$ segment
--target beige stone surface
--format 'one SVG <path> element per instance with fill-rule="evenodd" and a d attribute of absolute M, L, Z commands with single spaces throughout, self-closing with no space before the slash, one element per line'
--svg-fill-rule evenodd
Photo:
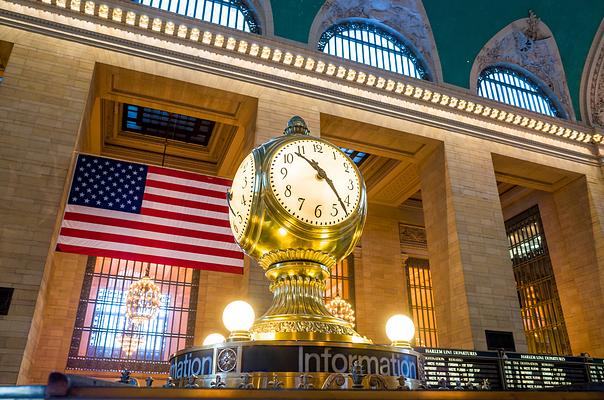
<path fill-rule="evenodd" d="M 439 343 L 443 347 L 486 350 L 485 330 L 509 331 L 513 333 L 517 350 L 526 350 L 507 241 L 491 157 L 482 147 L 479 141 L 451 139 L 432 154 L 421 167 L 423 204 L 431 269 L 432 274 Z"/>

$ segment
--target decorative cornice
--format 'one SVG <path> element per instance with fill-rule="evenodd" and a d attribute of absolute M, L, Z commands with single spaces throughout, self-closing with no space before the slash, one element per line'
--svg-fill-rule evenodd
<path fill-rule="evenodd" d="M 393 104 L 401 101 L 450 112 L 491 123 L 553 137 L 590 149 L 589 144 L 604 145 L 604 137 L 579 125 L 529 112 L 441 86 L 339 59 L 319 52 L 310 52 L 295 45 L 210 24 L 132 3 L 113 0 L 99 4 L 92 1 L 66 0 L 10 0 L 11 3 L 120 29 L 127 33 L 143 34 L 195 50 L 202 50 L 235 58 L 229 62 L 214 61 L 206 57 L 199 51 L 182 52 L 109 35 L 4 9 L 0 10 L 0 23 L 73 41 L 238 79 L 360 108 L 458 132 L 566 159 L 594 165 L 598 164 L 597 149 L 590 150 L 591 154 L 504 133 L 497 130 L 436 116 L 432 113 Z M 336 90 L 275 74 L 269 74 L 235 64 L 237 59 L 251 61 L 329 82 L 339 83 L 344 90 Z M 365 97 L 359 90 L 380 94 L 379 101 Z"/>

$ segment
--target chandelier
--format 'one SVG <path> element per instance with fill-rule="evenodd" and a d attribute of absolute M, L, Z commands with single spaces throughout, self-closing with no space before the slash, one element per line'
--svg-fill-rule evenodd
<path fill-rule="evenodd" d="M 117 344 L 121 347 L 124 354 L 128 357 L 132 356 L 137 350 L 139 346 L 144 340 L 136 334 L 129 334 L 123 333 L 122 335 L 118 336 L 116 340 Z"/>
<path fill-rule="evenodd" d="M 131 284 L 127 291 L 126 302 L 126 317 L 135 325 L 139 325 L 152 319 L 156 316 L 161 304 L 161 295 L 159 287 L 155 283 L 149 276 L 149 265 L 147 265 L 145 276 L 139 280 Z"/>
<path fill-rule="evenodd" d="M 351 305 L 347 301 L 343 299 L 338 295 L 331 300 L 325 305 L 328 310 L 332 315 L 336 317 L 344 320 L 354 325 L 355 320 L 354 311 Z"/>

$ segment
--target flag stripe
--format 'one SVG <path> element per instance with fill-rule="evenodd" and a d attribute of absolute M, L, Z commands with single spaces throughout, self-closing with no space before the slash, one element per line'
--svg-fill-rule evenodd
<path fill-rule="evenodd" d="M 230 240 L 234 240 L 229 224 L 223 220 L 218 220 L 210 219 L 206 222 L 190 222 L 191 218 L 189 215 L 174 215 L 178 213 L 165 214 L 161 211 L 153 210 L 153 213 L 157 213 L 157 216 L 145 215 L 123 212 L 119 212 L 83 206 L 67 204 L 66 209 L 66 213 L 64 219 L 71 219 L 72 214 L 114 218 L 121 220 L 129 221 L 133 223 L 141 222 L 156 225 L 194 230 L 205 231 L 230 237 Z M 81 219 L 85 222 L 93 222 L 87 220 Z"/>
<path fill-rule="evenodd" d="M 226 187 L 224 191 L 212 190 L 194 187 L 189 187 L 184 185 L 166 182 L 155 180 L 151 180 L 147 179 L 146 184 L 147 188 L 156 188 L 169 190 L 175 192 L 196 194 L 202 196 L 209 197 L 222 200 L 223 204 L 226 197 Z M 148 189 L 144 192 L 149 192 Z"/>
<path fill-rule="evenodd" d="M 112 233 L 134 237 L 159 240 L 178 244 L 181 243 L 205 247 L 209 247 L 239 252 L 239 248 L 237 244 L 227 241 L 213 240 L 205 238 L 201 239 L 194 237 L 181 235 L 165 232 L 156 232 L 144 229 L 145 230 L 138 229 L 133 226 L 120 227 L 115 225 L 110 225 L 69 220 L 65 220 L 63 226 L 65 228 L 91 231 L 95 232 Z"/>
<path fill-rule="evenodd" d="M 227 257 L 239 259 L 243 259 L 243 254 L 236 250 L 204 246 L 187 243 L 181 243 L 158 239 L 138 236 L 134 236 L 117 233 L 111 233 L 100 231 L 92 231 L 62 227 L 60 233 L 62 236 L 80 238 L 91 239 L 109 242 L 121 243 L 142 246 L 193 253 L 201 253 L 221 257 Z"/>
<path fill-rule="evenodd" d="M 143 208 L 147 207 L 156 208 L 150 205 L 145 205 L 145 203 L 149 204 L 149 202 L 168 204 L 172 206 L 183 207 L 191 209 L 208 211 L 218 213 L 228 213 L 228 205 L 221 206 L 213 204 L 202 203 L 194 201 L 183 199 L 164 196 L 147 193 L 145 193 L 143 200 Z"/>
<path fill-rule="evenodd" d="M 207 225 L 198 225 L 202 229 L 191 229 L 180 227 L 128 220 L 124 220 L 117 218 L 97 216 L 96 215 L 68 212 L 65 214 L 63 226 L 73 228 L 77 225 L 72 225 L 77 222 L 126 228 L 137 230 L 153 232 L 187 237 L 229 243 L 235 243 L 233 236 L 228 234 L 215 233 L 209 230 L 215 227 Z"/>
<path fill-rule="evenodd" d="M 226 219 L 218 219 L 205 216 L 193 215 L 177 212 L 167 210 L 148 208 L 144 208 L 140 210 L 142 215 L 154 216 L 168 219 L 172 219 L 181 221 L 196 222 L 194 223 L 213 225 L 220 227 L 226 227 L 230 229 L 230 224 L 227 217 Z"/>
<path fill-rule="evenodd" d="M 147 187 L 144 192 L 146 193 L 168 197 L 177 197 L 182 198 L 186 200 L 214 204 L 219 206 L 228 207 L 226 200 L 226 193 L 222 193 L 222 197 L 220 198 L 210 197 L 174 191 L 161 188 L 151 187 Z"/>
<path fill-rule="evenodd" d="M 155 263 L 176 266 L 181 266 L 220 272 L 225 272 L 239 274 L 243 274 L 243 270 L 242 266 L 235 266 L 195 261 L 184 261 L 181 259 L 158 256 L 151 256 L 143 254 L 115 250 L 109 251 L 105 249 L 101 249 L 86 247 L 64 244 L 58 244 L 58 250 L 66 252 L 82 254 L 92 256 L 97 256 L 118 258 L 136 261 Z"/>
<path fill-rule="evenodd" d="M 179 265 L 186 264 L 190 260 L 195 261 L 229 265 L 233 266 L 242 265 L 243 259 L 242 255 L 238 258 L 234 258 L 203 254 L 198 254 L 172 249 L 158 248 L 141 244 L 134 244 L 77 237 L 66 236 L 62 235 L 60 243 L 62 244 L 71 245 L 94 248 L 103 248 L 107 250 L 111 250 L 133 252 L 156 256 L 164 256 L 181 260 Z"/>
<path fill-rule="evenodd" d="M 221 219 L 227 221 L 229 220 L 229 216 L 226 212 L 230 208 L 224 207 L 226 210 L 222 212 L 216 211 L 202 210 L 198 208 L 188 207 L 178 204 L 171 204 L 181 202 L 177 199 L 172 199 L 168 197 L 161 199 L 159 199 L 154 194 L 149 195 L 151 199 L 148 199 L 146 193 L 143 201 L 143 205 L 140 212 L 148 208 L 158 210 L 176 212 L 186 215 L 194 215 L 200 217 L 215 219 Z M 163 200 L 161 201 L 153 201 L 151 200 Z"/>
<path fill-rule="evenodd" d="M 148 173 L 159 174 L 169 176 L 177 178 L 193 180 L 194 181 L 201 182 L 230 187 L 231 181 L 222 178 L 206 176 L 190 172 L 176 170 L 163 168 L 154 166 L 148 166 Z"/>
<path fill-rule="evenodd" d="M 154 181 L 164 182 L 178 184 L 183 186 L 215 191 L 224 193 L 231 185 L 224 185 L 202 182 L 194 180 L 180 178 L 164 175 L 153 173 L 147 173 L 147 179 Z"/>

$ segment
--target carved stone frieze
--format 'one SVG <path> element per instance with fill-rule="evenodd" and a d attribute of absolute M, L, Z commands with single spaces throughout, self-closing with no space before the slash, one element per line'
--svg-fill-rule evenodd
<path fill-rule="evenodd" d="M 345 335 L 354 336 L 358 335 L 352 328 L 342 325 L 327 322 L 315 321 L 306 321 L 302 320 L 298 321 L 278 321 L 264 322 L 254 325 L 251 331 L 252 333 L 267 332 L 303 332 L 316 333 L 318 332 L 328 334 Z"/>
<path fill-rule="evenodd" d="M 441 81 L 442 76 L 437 52 L 431 28 L 424 9 L 421 0 L 375 0 L 370 2 L 363 0 L 326 0 L 316 16 L 310 31 L 309 40 L 309 46 L 314 48 L 325 31 L 334 25 L 347 21 L 358 19 L 362 19 L 389 27 L 403 36 L 412 47 L 419 52 L 418 56 L 424 62 L 435 81 Z"/>
<path fill-rule="evenodd" d="M 480 51 L 475 60 L 471 76 L 471 89 L 476 89 L 478 77 L 481 71 L 493 65 L 510 64 L 518 66 L 528 71 L 542 81 L 553 94 L 563 107 L 562 113 L 573 117 L 573 111 L 564 70 L 557 47 L 556 43 L 549 29 L 534 13 L 530 13 L 528 18 L 515 21 L 496 34 Z"/>
<path fill-rule="evenodd" d="M 425 229 L 422 227 L 400 224 L 399 227 L 400 238 L 400 242 L 402 247 L 414 247 L 427 248 L 427 244 L 426 233 Z"/>
<path fill-rule="evenodd" d="M 596 35 L 596 40 L 593 42 L 588 59 L 588 65 L 586 71 L 586 76 L 583 78 L 586 83 L 587 87 L 583 86 L 583 92 L 586 100 L 584 111 L 588 120 L 592 125 L 604 128 L 604 21 Z"/>

